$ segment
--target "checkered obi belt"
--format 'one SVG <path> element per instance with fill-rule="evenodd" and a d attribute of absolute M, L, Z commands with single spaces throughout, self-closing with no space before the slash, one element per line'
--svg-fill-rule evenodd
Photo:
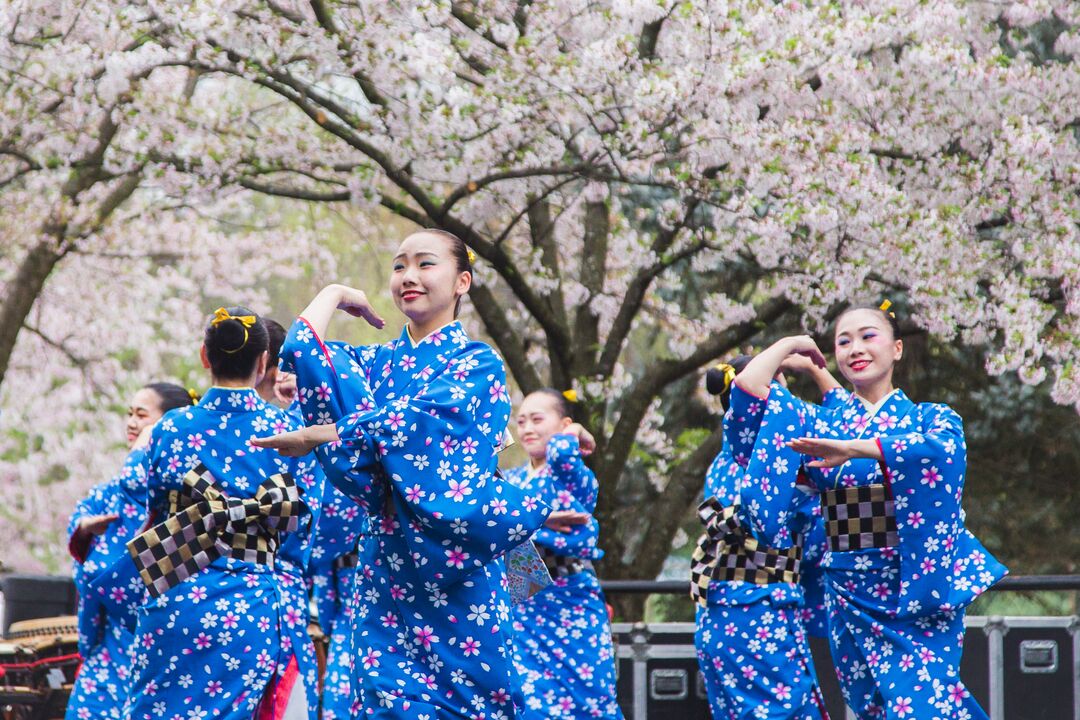
<path fill-rule="evenodd" d="M 699 506 L 698 515 L 706 529 L 692 555 L 690 594 L 693 600 L 704 608 L 707 604 L 707 592 L 711 580 L 742 581 L 763 585 L 774 583 L 799 583 L 803 544 L 803 537 L 795 533 L 793 546 L 782 550 L 765 547 L 749 534 L 738 519 L 739 503 L 725 507 L 713 496 Z"/>
<path fill-rule="evenodd" d="M 231 498 L 217 487 L 208 469 L 200 464 L 183 477 L 181 489 L 170 492 L 170 518 L 152 527 L 128 543 L 127 547 L 151 595 L 157 597 L 173 586 L 200 572 L 221 556 L 272 567 L 278 544 L 277 533 L 296 531 L 303 507 L 298 488 L 289 473 L 275 474 L 259 485 L 253 498 Z"/>
<path fill-rule="evenodd" d="M 537 551 L 552 577 L 557 578 L 567 577 L 586 570 L 593 571 L 594 567 L 591 561 L 587 559 L 559 555 L 547 548 L 536 545 Z"/>
<path fill-rule="evenodd" d="M 863 486 L 832 489 L 820 493 L 824 522 L 830 550 L 843 551 L 893 547 L 899 545 L 895 506 L 890 490 L 885 484 L 872 484 Z"/>

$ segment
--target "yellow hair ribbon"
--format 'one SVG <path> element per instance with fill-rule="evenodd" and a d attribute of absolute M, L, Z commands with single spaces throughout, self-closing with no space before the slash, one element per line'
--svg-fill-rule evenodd
<path fill-rule="evenodd" d="M 562 392 L 563 397 L 568 401 L 572 403 L 578 403 L 578 395 L 574 389 L 570 389 Z"/>
<path fill-rule="evenodd" d="M 879 305 L 879 310 L 886 314 L 890 317 L 895 318 L 895 313 L 889 312 L 890 307 L 891 309 L 892 303 L 890 299 L 886 299 Z"/>
<path fill-rule="evenodd" d="M 249 338 L 248 329 L 254 325 L 257 319 L 256 316 L 251 315 L 239 316 L 232 316 L 225 307 L 220 307 L 214 312 L 214 316 L 210 323 L 211 327 L 216 327 L 222 323 L 229 320 L 235 320 L 241 323 L 244 330 L 244 340 L 237 348 L 230 350 L 223 349 L 222 351 L 228 354 L 236 353 L 245 347 Z"/>
<path fill-rule="evenodd" d="M 476 253 L 470 248 L 466 248 L 468 260 L 471 265 L 475 263 L 477 259 Z"/>
<path fill-rule="evenodd" d="M 188 388 L 187 392 L 191 400 L 193 405 L 198 403 L 201 397 L 194 388 Z"/>
<path fill-rule="evenodd" d="M 724 392 L 728 392 L 737 374 L 736 368 L 728 363 L 720 363 L 713 367 L 724 374 Z"/>

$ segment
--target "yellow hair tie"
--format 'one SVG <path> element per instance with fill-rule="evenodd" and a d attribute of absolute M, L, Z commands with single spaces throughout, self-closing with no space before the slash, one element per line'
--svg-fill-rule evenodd
<path fill-rule="evenodd" d="M 888 312 L 892 304 L 891 300 L 886 299 L 879 305 L 879 310 L 888 315 L 888 317 L 895 318 L 895 313 Z"/>
<path fill-rule="evenodd" d="M 578 395 L 574 389 L 570 389 L 562 392 L 563 397 L 568 401 L 572 403 L 578 403 Z"/>
<path fill-rule="evenodd" d="M 723 373 L 724 381 L 724 392 L 727 392 L 730 388 L 737 374 L 736 368 L 728 363 L 721 363 L 714 366 L 715 369 Z"/>
<path fill-rule="evenodd" d="M 188 388 L 187 392 L 193 404 L 197 404 L 201 396 L 192 388 Z"/>
<path fill-rule="evenodd" d="M 467 248 L 467 257 L 470 265 L 476 263 L 477 256 L 471 248 Z"/>
<path fill-rule="evenodd" d="M 241 323 L 244 331 L 244 340 L 237 348 L 230 350 L 222 349 L 227 354 L 233 354 L 239 351 L 245 347 L 248 341 L 249 337 L 248 329 L 254 325 L 257 319 L 256 316 L 251 315 L 239 316 L 232 316 L 225 307 L 220 307 L 214 312 L 214 316 L 210 323 L 211 327 L 216 327 L 222 323 L 229 320 L 235 320 Z"/>

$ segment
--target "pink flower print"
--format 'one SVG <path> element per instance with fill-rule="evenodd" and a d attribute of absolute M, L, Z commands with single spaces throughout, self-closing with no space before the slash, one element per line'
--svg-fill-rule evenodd
<path fill-rule="evenodd" d="M 212 680 L 207 684 L 206 689 L 208 694 L 212 697 L 217 696 L 222 690 L 222 683 L 217 680 Z"/>
<path fill-rule="evenodd" d="M 494 691 L 492 691 L 490 695 L 493 702 L 500 705 L 506 705 L 510 700 L 510 694 L 504 689 L 501 688 Z"/>
<path fill-rule="evenodd" d="M 404 413 L 392 411 L 387 415 L 386 423 L 393 432 L 404 426 L 405 422 Z"/>
<path fill-rule="evenodd" d="M 470 557 L 469 553 L 463 551 L 463 550 L 460 546 L 456 546 L 451 550 L 446 550 L 445 553 L 447 557 L 447 566 L 462 569 L 464 566 L 464 562 Z"/>
<path fill-rule="evenodd" d="M 947 691 L 949 699 L 955 704 L 959 705 L 967 698 L 969 694 L 966 688 L 959 681 L 955 684 L 951 684 L 947 686 Z"/>
<path fill-rule="evenodd" d="M 508 400 L 507 388 L 498 379 L 494 379 L 489 390 L 490 398 L 492 402 L 507 402 Z"/>
<path fill-rule="evenodd" d="M 291 606 L 286 609 L 285 616 L 286 622 L 290 627 L 294 627 L 299 623 L 306 620 L 306 619 L 296 607 Z"/>
<path fill-rule="evenodd" d="M 361 659 L 364 669 L 370 669 L 374 667 L 378 667 L 380 663 L 378 659 L 382 654 L 380 651 L 370 648 L 368 650 Z"/>
<path fill-rule="evenodd" d="M 869 426 L 870 418 L 868 415 L 864 414 L 855 419 L 852 424 L 856 434 L 861 433 Z"/>
<path fill-rule="evenodd" d="M 911 698 L 899 697 L 893 704 L 893 711 L 899 718 L 903 718 L 913 713 Z"/>
<path fill-rule="evenodd" d="M 474 438 L 468 437 L 461 441 L 461 446 L 462 450 L 465 455 L 470 455 L 475 453 L 479 446 L 478 442 Z"/>
<path fill-rule="evenodd" d="M 406 594 L 404 589 L 399 585 L 393 585 L 390 590 L 390 594 L 392 599 L 399 601 L 404 599 Z"/>
<path fill-rule="evenodd" d="M 443 440 L 440 443 L 440 447 L 444 455 L 449 455 L 454 453 L 457 443 L 451 436 L 445 436 Z"/>
<path fill-rule="evenodd" d="M 562 716 L 567 716 L 567 714 L 572 712 L 576 707 L 571 697 L 567 696 L 563 696 L 558 699 L 556 705 L 559 709 Z"/>
<path fill-rule="evenodd" d="M 922 471 L 922 484 L 928 485 L 931 488 L 935 488 L 938 482 L 942 482 L 942 476 L 936 467 L 932 467 L 928 469 L 924 468 Z"/>
<path fill-rule="evenodd" d="M 126 598 L 126 592 L 123 588 L 119 587 L 114 587 L 109 594 L 110 598 L 115 602 L 123 602 Z"/>
<path fill-rule="evenodd" d="M 885 600 L 891 594 L 888 585 L 885 583 L 878 583 L 873 586 L 872 593 L 874 596 L 880 600 Z"/>
<path fill-rule="evenodd" d="M 875 420 L 878 432 L 884 432 L 888 430 L 896 428 L 898 421 L 896 417 L 892 416 L 885 412 L 881 412 L 876 416 Z"/>
<path fill-rule="evenodd" d="M 222 617 L 222 626 L 226 629 L 234 629 L 238 626 L 239 616 L 231 611 L 229 611 Z"/>
<path fill-rule="evenodd" d="M 777 682 L 771 690 L 778 700 L 783 701 L 791 699 L 791 686 L 786 686 L 781 682 Z"/>
<path fill-rule="evenodd" d="M 314 393 L 316 397 L 320 402 L 324 402 L 328 401 L 333 393 L 333 391 L 326 382 L 322 382 L 320 385 L 314 388 Z"/>
<path fill-rule="evenodd" d="M 921 511 L 913 512 L 909 517 L 909 523 L 912 528 L 917 528 L 924 524 L 925 520 Z"/>
<path fill-rule="evenodd" d="M 457 502 L 459 502 L 474 491 L 469 486 L 469 480 L 462 480 L 460 483 L 453 479 L 449 479 L 449 490 L 444 493 L 444 497 L 450 498 Z"/>
<path fill-rule="evenodd" d="M 587 681 L 592 679 L 594 675 L 594 670 L 592 666 L 582 662 L 577 668 L 577 673 L 580 678 Z"/>
<path fill-rule="evenodd" d="M 259 400 L 258 396 L 252 393 L 245 396 L 244 401 L 244 406 L 247 411 L 251 411 L 255 410 L 258 406 Z"/>
<path fill-rule="evenodd" d="M 913 656 L 909 654 L 904 654 L 901 658 L 898 664 L 899 668 L 906 671 L 911 669 L 915 664 Z"/>
<path fill-rule="evenodd" d="M 424 498 L 424 494 L 420 485 L 417 484 L 405 490 L 405 496 L 408 502 L 413 503 L 418 503 Z"/>
<path fill-rule="evenodd" d="M 491 502 L 489 506 L 493 515 L 497 515 L 506 514 L 508 505 L 506 500 L 500 499 L 496 499 Z"/>
<path fill-rule="evenodd" d="M 459 646 L 465 656 L 472 656 L 479 655 L 481 644 L 479 641 L 475 640 L 471 637 L 467 637 L 464 641 L 459 644 Z"/>
<path fill-rule="evenodd" d="M 741 670 L 742 674 L 745 679 L 750 680 L 754 679 L 758 675 L 757 671 L 752 666 L 748 665 L 742 667 Z"/>
<path fill-rule="evenodd" d="M 423 628 L 413 627 L 414 642 L 422 646 L 425 650 L 430 651 L 433 643 L 439 642 L 439 638 L 434 633 L 433 629 L 429 626 L 424 626 Z"/>
<path fill-rule="evenodd" d="M 922 560 L 920 567 L 924 575 L 933 573 L 936 568 L 935 561 L 931 558 L 927 557 Z"/>
<path fill-rule="evenodd" d="M 256 666 L 260 669 L 265 669 L 272 666 L 273 661 L 270 655 L 266 650 L 261 650 L 256 657 Z"/>
<path fill-rule="evenodd" d="M 188 446 L 192 448 L 193 450 L 198 451 L 205 446 L 206 442 L 201 433 L 196 433 L 188 437 Z"/>
<path fill-rule="evenodd" d="M 200 633 L 195 639 L 195 646 L 199 649 L 206 649 L 210 647 L 212 643 L 211 638 L 204 633 Z"/>
<path fill-rule="evenodd" d="M 399 364 L 401 369 L 407 371 L 412 370 L 416 365 L 416 359 L 414 356 L 404 355 L 403 356 Z"/>
<path fill-rule="evenodd" d="M 265 632 L 269 630 L 270 624 L 269 619 L 264 616 L 259 618 L 257 622 L 257 626 L 261 632 Z"/>

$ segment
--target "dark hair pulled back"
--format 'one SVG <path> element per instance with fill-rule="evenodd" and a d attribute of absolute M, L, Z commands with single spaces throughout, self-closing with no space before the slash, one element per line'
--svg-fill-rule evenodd
<path fill-rule="evenodd" d="M 722 406 L 726 412 L 730 402 L 731 384 L 725 380 L 725 371 L 721 364 L 711 367 L 706 373 L 706 389 L 711 395 L 718 396 Z M 726 364 L 734 368 L 735 373 L 741 372 L 751 360 L 753 356 L 745 355 L 739 355 Z"/>
<path fill-rule="evenodd" d="M 533 392 L 536 394 L 541 394 L 551 398 L 554 404 L 555 410 L 560 416 L 574 420 L 574 403 L 567 398 L 563 392 L 551 387 L 544 387 Z"/>
<path fill-rule="evenodd" d="M 894 312 L 884 310 L 879 306 L 874 306 L 867 304 L 860 304 L 846 308 L 838 317 L 834 325 L 834 337 L 840 320 L 846 315 L 852 312 L 863 310 L 875 313 L 886 321 L 892 331 L 894 340 L 900 339 L 900 327 L 898 321 Z"/>
<path fill-rule="evenodd" d="M 242 305 L 218 309 L 205 328 L 204 341 L 211 370 L 215 377 L 230 380 L 242 380 L 248 378 L 255 371 L 259 357 L 268 349 L 269 339 L 265 324 L 257 314 Z"/>
<path fill-rule="evenodd" d="M 160 382 L 156 382 L 145 385 L 143 389 L 148 389 L 154 392 L 160 398 L 160 409 L 164 413 L 176 408 L 189 406 L 193 404 L 193 400 L 189 391 L 183 387 L 174 383 Z"/>
<path fill-rule="evenodd" d="M 420 232 L 443 238 L 449 244 L 451 257 L 454 259 L 456 272 L 460 273 L 467 272 L 473 275 L 473 270 L 469 249 L 461 238 L 451 232 L 436 228 L 427 228 Z M 456 301 L 453 317 L 457 318 L 460 310 L 461 296 Z"/>

